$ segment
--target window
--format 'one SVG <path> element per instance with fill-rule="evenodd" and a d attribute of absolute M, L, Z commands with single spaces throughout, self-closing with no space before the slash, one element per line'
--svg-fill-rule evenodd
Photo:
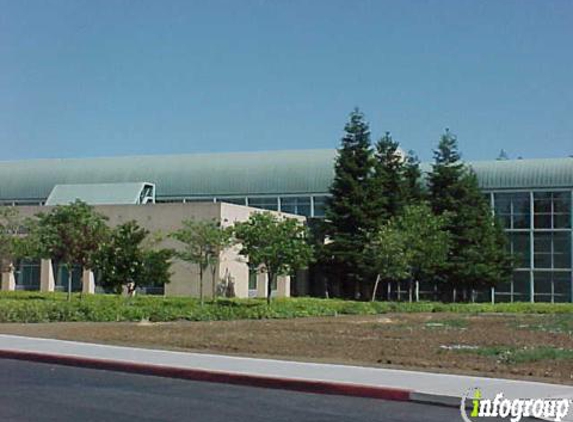
<path fill-rule="evenodd" d="M 27 260 L 23 259 L 17 261 L 15 267 L 15 281 L 17 290 L 39 290 L 40 286 L 40 260 Z"/>
<path fill-rule="evenodd" d="M 278 197 L 248 197 L 248 205 L 252 207 L 265 209 L 267 210 L 278 211 Z"/>
<path fill-rule="evenodd" d="M 535 302 L 571 302 L 571 272 L 546 271 L 548 272 L 535 271 L 534 276 L 534 298 Z"/>
<path fill-rule="evenodd" d="M 513 275 L 513 281 L 512 279 L 513 287 L 513 301 L 530 301 L 531 295 L 531 290 L 530 275 L 529 271 L 516 271 Z"/>
<path fill-rule="evenodd" d="M 534 233 L 534 268 L 571 268 L 571 232 L 542 232 L 540 233 Z"/>
<path fill-rule="evenodd" d="M 536 229 L 552 229 L 550 228 L 560 229 L 571 228 L 571 192 L 534 192 L 534 224 Z"/>
<path fill-rule="evenodd" d="M 257 290 L 257 281 L 258 271 L 254 268 L 249 267 L 249 272 L 248 289 L 251 290 Z"/>
<path fill-rule="evenodd" d="M 509 245 L 510 253 L 512 253 L 516 262 L 515 264 L 517 268 L 528 268 L 531 266 L 530 253 L 530 232 L 508 232 L 509 241 Z"/>
<path fill-rule="evenodd" d="M 221 202 L 239 205 L 246 205 L 246 198 L 244 197 L 220 197 L 215 199 L 217 202 Z"/>
<path fill-rule="evenodd" d="M 316 196 L 313 198 L 314 206 L 314 212 L 313 216 L 316 217 L 323 217 L 325 216 L 326 206 L 327 196 Z"/>
<path fill-rule="evenodd" d="M 66 266 L 62 264 L 58 264 L 54 261 L 52 261 L 55 279 L 55 290 L 66 291 L 68 290 L 68 271 Z M 72 291 L 81 291 L 82 287 L 82 270 L 80 266 L 73 266 L 72 271 Z"/>
<path fill-rule="evenodd" d="M 530 227 L 530 194 L 527 192 L 521 192 L 517 193 L 498 193 L 494 194 L 494 211 L 496 216 L 499 220 L 504 228 L 509 229 L 526 229 Z"/>
<path fill-rule="evenodd" d="M 300 215 L 308 217 L 311 215 L 311 202 L 310 197 L 281 197 L 281 211 L 283 212 Z"/>

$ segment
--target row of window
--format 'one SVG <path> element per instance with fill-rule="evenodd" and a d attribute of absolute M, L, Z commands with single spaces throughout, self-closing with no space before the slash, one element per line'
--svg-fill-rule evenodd
<path fill-rule="evenodd" d="M 508 246 L 516 261 L 516 268 L 564 269 L 572 268 L 571 236 L 571 232 L 563 231 L 551 232 L 507 232 L 509 240 Z M 531 248 L 531 239 L 533 239 L 533 251 Z"/>
<path fill-rule="evenodd" d="M 493 193 L 493 203 L 495 214 L 505 229 L 527 229 L 531 228 L 531 218 L 533 215 L 533 228 L 538 229 L 564 229 L 571 228 L 571 191 L 563 191 L 561 192 L 534 192 L 531 196 L 529 192 L 503 193 Z"/>
<path fill-rule="evenodd" d="M 572 302 L 572 275 L 571 271 L 534 271 L 530 273 L 529 271 L 515 271 L 511 282 L 505 283 L 496 287 L 495 291 L 496 295 L 496 301 L 531 301 L 532 295 L 535 302 Z"/>
<path fill-rule="evenodd" d="M 39 290 L 40 286 L 40 260 L 17 260 L 14 273 L 15 277 L 16 287 L 19 290 Z M 68 276 L 68 272 L 65 266 L 54 263 L 52 263 L 54 273 L 55 289 L 58 290 L 67 290 Z M 72 290 L 77 291 L 81 290 L 82 276 L 80 267 L 74 267 L 72 271 Z"/>
<path fill-rule="evenodd" d="M 279 211 L 309 217 L 324 217 L 326 205 L 326 196 L 283 196 L 279 197 L 273 196 L 263 196 L 261 197 L 230 197 L 171 199 L 158 199 L 157 203 L 174 202 L 222 202 L 259 208 L 274 211 Z"/>

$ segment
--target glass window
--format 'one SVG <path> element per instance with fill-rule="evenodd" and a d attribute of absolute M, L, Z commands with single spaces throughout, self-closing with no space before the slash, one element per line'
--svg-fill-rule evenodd
<path fill-rule="evenodd" d="M 571 228 L 571 192 L 534 192 L 535 228 Z"/>
<path fill-rule="evenodd" d="M 552 235 L 551 233 L 534 233 L 534 264 L 535 268 L 551 268 Z"/>
<path fill-rule="evenodd" d="M 571 232 L 554 232 L 553 235 L 553 246 L 554 268 L 571 268 Z"/>
<path fill-rule="evenodd" d="M 547 228 L 547 229 L 551 228 L 552 224 L 551 223 L 551 214 L 535 214 L 534 219 L 534 224 L 535 228 Z"/>
<path fill-rule="evenodd" d="M 535 272 L 534 274 L 535 302 L 571 302 L 572 273 L 568 271 L 549 271 L 547 272 Z"/>
<path fill-rule="evenodd" d="M 572 292 L 572 272 L 553 272 L 554 298 L 554 302 L 571 302 L 572 300 L 571 296 Z"/>
<path fill-rule="evenodd" d="M 39 290 L 40 286 L 40 260 L 23 260 L 25 259 L 16 261 L 15 270 L 15 278 L 16 288 L 19 290 Z"/>
<path fill-rule="evenodd" d="M 246 198 L 244 197 L 218 197 L 220 198 L 216 198 L 217 202 L 221 202 L 239 205 L 246 205 Z"/>
<path fill-rule="evenodd" d="M 516 263 L 515 263 L 517 268 L 529 268 L 531 264 L 530 257 L 530 236 L 529 232 L 510 232 L 509 235 L 510 243 L 509 241 L 510 251 L 514 256 Z"/>
<path fill-rule="evenodd" d="M 63 265 L 59 265 L 53 261 L 52 261 L 55 277 L 55 289 L 62 291 L 67 291 L 68 287 L 68 272 L 67 267 Z M 80 266 L 73 266 L 72 271 L 72 291 L 81 291 L 82 287 L 82 270 Z"/>
<path fill-rule="evenodd" d="M 546 233 L 534 233 L 534 264 L 535 268 L 571 268 L 571 232 L 548 232 Z"/>
<path fill-rule="evenodd" d="M 323 217 L 325 216 L 326 206 L 327 196 L 316 196 L 313 198 L 314 204 L 314 217 Z"/>
<path fill-rule="evenodd" d="M 248 197 L 248 205 L 252 207 L 265 209 L 267 210 L 278 211 L 278 197 Z"/>
<path fill-rule="evenodd" d="M 310 216 L 311 208 L 311 202 L 310 197 L 281 197 L 281 211 L 283 212 L 300 215 L 306 216 Z"/>
<path fill-rule="evenodd" d="M 513 275 L 513 291 L 514 301 L 530 301 L 531 290 L 530 277 L 530 273 L 523 271 L 515 271 Z"/>
<path fill-rule="evenodd" d="M 494 207 L 496 215 L 499 214 L 511 214 L 511 198 L 512 194 L 503 194 L 496 193 L 494 196 Z"/>
<path fill-rule="evenodd" d="M 494 212 L 503 227 L 509 229 L 525 229 L 530 227 L 530 195 L 526 192 L 521 192 L 517 193 L 498 193 L 494 194 Z"/>
<path fill-rule="evenodd" d="M 257 288 L 257 277 L 258 273 L 257 270 L 253 268 L 249 268 L 249 272 L 248 289 L 251 290 L 256 290 Z"/>
<path fill-rule="evenodd" d="M 534 272 L 534 298 L 535 302 L 551 302 L 552 298 L 552 289 L 553 291 L 552 282 L 552 272 Z"/>

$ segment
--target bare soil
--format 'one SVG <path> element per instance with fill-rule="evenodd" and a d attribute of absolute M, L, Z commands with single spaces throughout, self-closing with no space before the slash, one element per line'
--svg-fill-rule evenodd
<path fill-rule="evenodd" d="M 541 359 L 524 363 L 508 362 L 498 356 L 482 356 L 471 350 L 458 350 L 465 347 L 506 347 L 517 348 L 550 347 L 573 351 L 573 335 L 568 329 L 573 323 L 573 316 L 531 315 L 502 315 L 424 314 L 413 314 L 390 314 L 374 316 L 350 316 L 280 320 L 252 320 L 205 322 L 139 323 L 57 323 L 35 324 L 0 324 L 0 333 L 143 347 L 264 357 L 334 363 L 426 370 L 487 376 L 526 379 L 569 384 L 573 385 L 573 359 Z"/>

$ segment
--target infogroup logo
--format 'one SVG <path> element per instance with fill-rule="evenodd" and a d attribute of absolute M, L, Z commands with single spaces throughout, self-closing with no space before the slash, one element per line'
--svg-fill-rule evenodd
<path fill-rule="evenodd" d="M 523 418 L 532 417 L 545 420 L 558 422 L 563 421 L 569 412 L 570 406 L 570 399 L 510 399 L 504 398 L 504 392 L 496 393 L 494 400 L 482 398 L 482 394 L 481 389 L 477 388 L 462 397 L 460 409 L 462 419 L 467 422 L 472 422 L 472 418 L 507 418 L 512 422 L 518 422 Z M 471 405 L 468 410 L 467 401 L 471 399 Z"/>

